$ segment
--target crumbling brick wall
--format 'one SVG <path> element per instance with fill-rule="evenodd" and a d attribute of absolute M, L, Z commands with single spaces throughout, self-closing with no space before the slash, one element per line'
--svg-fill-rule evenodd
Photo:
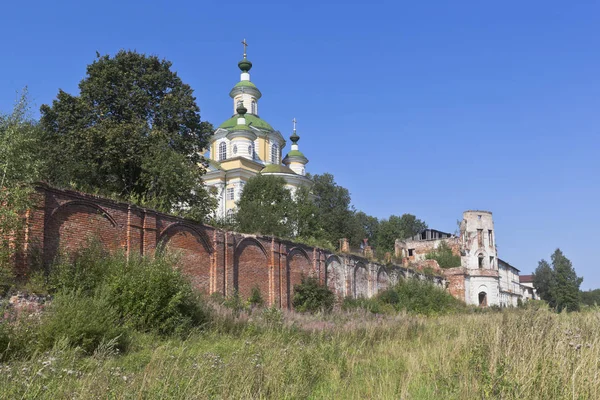
<path fill-rule="evenodd" d="M 413 275 L 403 266 L 390 266 L 382 273 L 381 265 L 355 255 L 347 254 L 335 255 L 328 251 L 270 237 L 243 234 L 225 231 L 184 219 L 125 203 L 74 191 L 60 190 L 40 184 L 36 189 L 36 205 L 27 214 L 27 240 L 23 246 L 24 272 L 27 268 L 28 256 L 33 248 L 41 250 L 44 263 L 50 265 L 58 254 L 72 252 L 82 247 L 90 239 L 96 239 L 109 250 L 122 252 L 127 256 L 137 254 L 153 256 L 157 251 L 173 252 L 178 255 L 178 267 L 188 276 L 195 287 L 203 292 L 230 295 L 237 291 L 242 298 L 248 298 L 253 287 L 258 287 L 267 304 L 291 309 L 294 285 L 300 283 L 302 276 L 313 275 L 336 292 L 338 296 L 371 296 L 389 285 L 390 277 Z M 436 279 L 436 285 L 445 286 L 443 279 Z"/>

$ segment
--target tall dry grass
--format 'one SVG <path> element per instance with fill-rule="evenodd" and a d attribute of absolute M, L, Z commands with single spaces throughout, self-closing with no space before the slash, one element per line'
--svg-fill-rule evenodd
<path fill-rule="evenodd" d="M 162 338 L 151 334 L 135 334 L 130 351 L 124 355 L 114 354 L 109 343 L 101 347 L 90 357 L 58 343 L 51 352 L 35 355 L 30 360 L 7 363 L 0 366 L 0 398 L 146 398 L 150 399 L 263 398 L 338 398 L 468 399 L 598 399 L 600 382 L 600 313 L 555 314 L 546 310 L 510 310 L 500 313 L 468 314 L 427 318 L 407 315 L 379 316 L 366 313 L 339 313 L 325 316 L 283 315 L 277 310 L 258 311 L 237 317 L 220 310 L 212 328 L 183 340 Z"/>

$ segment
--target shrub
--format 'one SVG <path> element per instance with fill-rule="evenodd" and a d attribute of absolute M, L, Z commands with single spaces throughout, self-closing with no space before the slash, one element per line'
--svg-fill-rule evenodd
<path fill-rule="evenodd" d="M 115 341 L 117 349 L 121 351 L 126 349 L 129 336 L 127 330 L 120 323 L 120 317 L 117 310 L 113 308 L 108 294 L 99 292 L 92 296 L 88 296 L 74 292 L 69 293 L 62 293 L 56 296 L 44 317 L 39 328 L 39 350 L 44 351 L 52 348 L 57 341 L 64 340 L 71 346 L 81 348 L 86 354 L 91 355 L 101 343 L 108 341 Z"/>
<path fill-rule="evenodd" d="M 335 299 L 334 293 L 325 285 L 321 285 L 316 277 L 302 277 L 300 284 L 294 285 L 294 295 L 292 300 L 292 304 L 297 312 L 309 312 L 313 313 L 319 311 L 324 311 L 328 312 L 332 310 Z"/>
<path fill-rule="evenodd" d="M 260 289 L 256 284 L 251 290 L 251 294 L 248 300 L 248 303 L 252 306 L 262 306 L 264 303 L 264 301 L 261 294 Z"/>
<path fill-rule="evenodd" d="M 390 288 L 381 292 L 377 295 L 377 299 L 381 302 L 385 304 L 397 305 L 399 303 L 400 299 L 398 292 L 392 288 Z"/>
<path fill-rule="evenodd" d="M 412 313 L 428 315 L 437 314 L 442 314 L 457 311 L 464 308 L 464 303 L 457 299 L 443 289 L 436 286 L 432 283 L 428 281 L 422 281 L 418 279 L 408 279 L 406 280 L 401 280 L 392 288 L 398 293 L 398 301 L 397 308 L 405 310 Z"/>
<path fill-rule="evenodd" d="M 51 270 L 50 281 L 59 294 L 77 293 L 79 297 L 96 299 L 99 292 L 106 296 L 106 306 L 115 312 L 119 322 L 141 331 L 152 331 L 163 335 L 176 334 L 185 335 L 191 328 L 203 325 L 208 320 L 208 313 L 202 301 L 193 290 L 188 280 L 176 269 L 177 259 L 169 255 L 158 254 L 153 258 L 139 256 L 127 258 L 122 254 L 109 255 L 98 243 L 92 242 L 89 246 L 84 248 L 69 258 L 65 257 Z"/>
<path fill-rule="evenodd" d="M 427 254 L 426 254 L 425 258 L 428 259 L 436 260 L 441 268 L 453 268 L 461 266 L 461 256 L 453 254 L 452 250 L 449 245 L 445 242 L 441 242 L 437 249 L 433 250 Z"/>

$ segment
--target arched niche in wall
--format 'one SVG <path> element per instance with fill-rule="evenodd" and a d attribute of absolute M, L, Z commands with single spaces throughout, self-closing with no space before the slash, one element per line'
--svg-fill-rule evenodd
<path fill-rule="evenodd" d="M 236 245 L 234 256 L 233 281 L 234 290 L 236 290 L 242 300 L 247 300 L 250 296 L 253 287 L 258 287 L 262 297 L 266 302 L 269 298 L 269 272 L 267 251 L 259 241 L 253 238 L 245 238 Z"/>
<path fill-rule="evenodd" d="M 288 308 L 291 308 L 291 303 L 294 293 L 294 286 L 301 283 L 302 277 L 307 277 L 313 275 L 313 272 L 309 256 L 304 249 L 297 247 L 290 249 L 287 255 L 286 282 L 287 280 L 287 300 Z"/>
<path fill-rule="evenodd" d="M 366 267 L 364 263 L 358 262 L 354 268 L 353 281 L 353 293 L 355 298 L 364 297 L 368 297 L 368 272 Z"/>
<path fill-rule="evenodd" d="M 164 229 L 159 236 L 157 251 L 164 252 L 173 254 L 177 261 L 176 265 L 182 272 L 187 275 L 194 286 L 201 291 L 208 292 L 210 287 L 210 274 L 212 247 L 206 234 L 203 230 L 190 225 L 179 223 L 173 223 Z"/>
<path fill-rule="evenodd" d="M 325 275 L 326 283 L 330 290 L 334 291 L 338 297 L 345 297 L 345 274 L 343 266 L 341 260 L 336 255 L 332 255 L 327 258 L 326 262 L 326 266 Z"/>
<path fill-rule="evenodd" d="M 377 292 L 385 291 L 390 285 L 390 280 L 389 275 L 384 266 L 380 267 L 377 276 Z"/>
<path fill-rule="evenodd" d="M 52 211 L 45 221 L 44 238 L 44 259 L 51 264 L 61 252 L 72 253 L 83 248 L 92 240 L 96 240 L 106 249 L 112 251 L 122 248 L 123 241 L 120 230 L 115 220 L 105 209 L 94 203 L 83 200 L 75 200 L 63 204 Z"/>

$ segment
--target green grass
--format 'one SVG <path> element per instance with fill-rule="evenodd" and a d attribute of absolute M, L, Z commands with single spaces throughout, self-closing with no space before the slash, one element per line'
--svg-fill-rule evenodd
<path fill-rule="evenodd" d="M 239 316 L 238 320 L 222 309 L 210 328 L 192 335 L 185 340 L 140 333 L 132 335 L 129 351 L 121 356 L 107 345 L 89 357 L 59 341 L 51 351 L 33 355 L 29 359 L 5 363 L 0 366 L 0 398 L 147 398 L 152 399 L 175 398 L 197 399 L 214 398 L 310 398 L 503 399 L 599 399 L 600 345 L 597 313 L 555 314 L 545 310 L 512 310 L 503 312 L 431 317 L 418 317 L 402 314 L 388 317 L 366 313 L 340 313 L 312 316 L 288 314 L 273 323 L 272 310 Z"/>

